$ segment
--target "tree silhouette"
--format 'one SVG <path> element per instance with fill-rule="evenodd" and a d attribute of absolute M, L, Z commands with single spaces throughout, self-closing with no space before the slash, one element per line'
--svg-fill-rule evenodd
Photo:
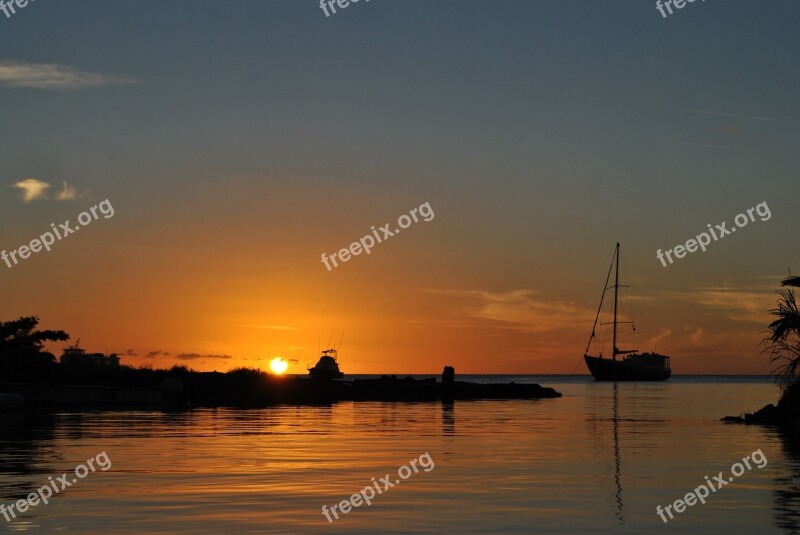
<path fill-rule="evenodd" d="M 6 322 L 0 322 L 0 359 L 6 360 L 15 359 L 32 359 L 42 361 L 55 362 L 55 358 L 51 353 L 44 351 L 43 344 L 49 341 L 65 341 L 69 339 L 69 335 L 60 330 L 36 330 L 40 319 L 36 316 L 29 316 Z"/>
<path fill-rule="evenodd" d="M 795 384 L 800 368 L 800 313 L 793 289 L 790 288 L 779 292 L 778 306 L 769 313 L 777 318 L 768 327 L 769 336 L 764 339 L 765 350 L 770 356 L 770 362 L 779 364 L 775 371 L 784 390 L 786 390 Z M 800 287 L 800 276 L 789 276 L 782 281 L 781 286 L 796 288 Z"/>

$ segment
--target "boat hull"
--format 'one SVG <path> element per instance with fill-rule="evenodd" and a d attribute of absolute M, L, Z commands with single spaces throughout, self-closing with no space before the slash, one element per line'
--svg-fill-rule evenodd
<path fill-rule="evenodd" d="M 596 381 L 666 381 L 671 375 L 671 370 L 668 368 L 638 364 L 634 364 L 621 360 L 615 360 L 584 355 L 585 361 L 589 370 Z"/>
<path fill-rule="evenodd" d="M 308 369 L 310 376 L 314 379 L 323 380 L 340 379 L 344 377 L 344 375 L 341 371 L 322 368 L 310 368 Z"/>

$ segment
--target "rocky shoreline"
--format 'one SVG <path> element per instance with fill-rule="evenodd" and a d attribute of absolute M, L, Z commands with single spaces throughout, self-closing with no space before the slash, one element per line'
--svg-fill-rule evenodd
<path fill-rule="evenodd" d="M 766 405 L 756 412 L 737 416 L 726 416 L 720 420 L 727 423 L 735 423 L 749 425 L 763 425 L 787 427 L 800 427 L 800 383 L 796 383 L 785 391 L 777 405 L 771 404 Z"/>
<path fill-rule="evenodd" d="M 475 400 L 482 399 L 538 399 L 557 398 L 563 395 L 554 389 L 534 384 L 507 383 L 491 384 L 456 381 L 452 374 L 436 378 L 421 379 L 385 375 L 377 378 L 346 380 L 316 380 L 310 377 L 276 376 L 254 372 L 223 373 L 189 372 L 158 377 L 159 381 L 137 382 L 106 378 L 94 381 L 90 385 L 58 384 L 0 383 L 0 391 L 24 398 L 25 406 L 84 406 L 101 407 L 156 406 L 191 407 L 263 407 L 282 404 L 325 404 L 343 401 L 383 401 L 394 402 Z"/>

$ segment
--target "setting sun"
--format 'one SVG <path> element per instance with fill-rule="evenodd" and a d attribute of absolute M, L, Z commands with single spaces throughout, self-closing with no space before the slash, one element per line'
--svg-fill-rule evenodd
<path fill-rule="evenodd" d="M 275 357 L 270 363 L 270 368 L 272 372 L 278 375 L 282 374 L 286 371 L 288 367 L 288 363 L 283 358 L 279 357 Z"/>

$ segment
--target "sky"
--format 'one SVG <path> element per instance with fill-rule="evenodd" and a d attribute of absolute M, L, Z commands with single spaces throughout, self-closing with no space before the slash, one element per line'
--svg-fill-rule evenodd
<path fill-rule="evenodd" d="M 772 369 L 759 347 L 782 276 L 800 270 L 797 242 L 799 41 L 795 33 L 800 4 L 788 0 L 695 2 L 664 19 L 651 1 L 360 1 L 327 16 L 314 0 L 210 2 L 204 0 L 59 2 L 39 0 L 0 20 L 0 250 L 14 251 L 61 224 L 95 208 L 98 217 L 18 263 L 0 263 L 0 320 L 37 314 L 43 328 L 65 330 L 88 351 L 117 352 L 127 365 L 225 370 L 240 366 L 265 368 L 276 355 L 289 360 L 289 373 L 304 373 L 327 344 L 339 345 L 341 369 L 346 373 L 440 373 L 445 364 L 465 373 L 587 373 L 582 359 L 616 241 L 622 244 L 622 268 L 631 289 L 638 349 L 670 354 L 675 374 L 766 374 Z M 770 214 L 665 267 L 656 257 L 708 229 L 764 202 Z M 432 216 L 329 270 L 321 260 L 378 229 L 428 202 Z M 66 344 L 49 346 L 57 356 Z"/>

